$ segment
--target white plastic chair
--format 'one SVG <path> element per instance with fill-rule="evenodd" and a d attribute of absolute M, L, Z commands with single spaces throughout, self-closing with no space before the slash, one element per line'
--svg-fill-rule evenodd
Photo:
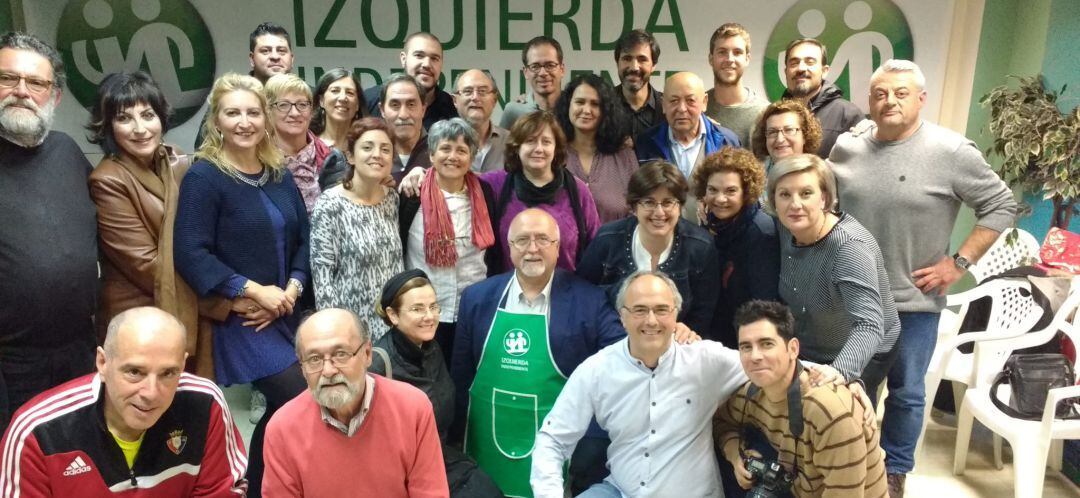
<path fill-rule="evenodd" d="M 1031 286 L 1027 280 L 1001 280 L 990 281 L 962 293 L 949 296 L 957 301 L 962 301 L 964 310 L 972 301 L 988 296 L 992 301 L 986 330 L 961 334 L 954 332 L 948 337 L 939 336 L 937 345 L 930 361 L 925 380 L 926 403 L 924 409 L 923 423 L 915 454 L 920 454 L 938 388 L 942 380 L 953 381 L 954 398 L 958 407 L 967 386 L 974 385 L 974 353 L 963 353 L 956 349 L 962 345 L 979 341 L 1012 337 L 1025 333 L 1035 326 L 1042 315 L 1042 310 L 1031 297 Z M 1000 438 L 995 438 L 995 463 L 1000 469 Z"/>
<path fill-rule="evenodd" d="M 1040 245 L 1033 235 L 1024 230 L 1016 228 L 1003 230 L 994 243 L 978 261 L 968 270 L 978 284 L 988 277 L 1018 267 L 1030 258 L 1037 258 L 1039 253 Z M 1008 235 L 1012 230 L 1018 233 L 1017 240 L 1011 245 L 1006 242 Z"/>
<path fill-rule="evenodd" d="M 1009 338 L 975 342 L 976 368 L 974 383 L 966 392 L 958 416 L 957 442 L 954 455 L 954 473 L 961 476 L 965 469 L 973 421 L 977 419 L 993 432 L 1005 438 L 1013 449 L 1014 491 L 1015 498 L 1041 498 L 1049 452 L 1059 453 L 1061 439 L 1080 439 L 1080 420 L 1054 419 L 1055 408 L 1059 400 L 1080 395 L 1080 385 L 1050 389 L 1041 421 L 1033 421 L 1018 419 L 1007 415 L 994 406 L 989 396 L 995 396 L 1007 404 L 1009 390 L 1003 386 L 995 393 L 991 392 L 992 382 L 1013 350 L 1042 345 L 1053 339 L 1058 331 L 1063 331 L 1076 345 L 1080 345 L 1080 332 L 1075 329 L 1072 316 L 1080 303 L 1080 277 L 1074 277 L 1067 300 L 1057 311 L 1051 324 L 1045 329 Z M 1056 459 L 1050 462 L 1055 469 L 1060 469 L 1060 462 Z"/>
<path fill-rule="evenodd" d="M 957 411 L 963 398 L 964 391 L 971 382 L 973 367 L 972 353 L 961 353 L 955 349 L 963 344 L 995 337 L 1006 337 L 1025 332 L 1036 324 L 1041 315 L 1030 294 L 1030 284 L 1025 281 L 995 281 L 966 291 L 947 296 L 947 308 L 941 312 L 936 346 L 925 379 L 926 401 L 922 427 L 915 454 L 920 454 L 937 391 L 942 380 L 951 381 Z M 1038 257 L 1039 243 L 1029 232 L 1014 227 L 1002 232 L 995 242 L 969 271 L 977 283 L 1018 266 Z M 986 332 L 957 335 L 971 303 L 978 299 L 990 296 L 993 300 Z M 1002 466 L 1000 456 L 1001 442 L 999 437 L 994 437 L 995 463 L 1000 470 Z M 1017 231 L 1017 240 L 1008 245 L 1007 238 L 1012 231 Z"/>

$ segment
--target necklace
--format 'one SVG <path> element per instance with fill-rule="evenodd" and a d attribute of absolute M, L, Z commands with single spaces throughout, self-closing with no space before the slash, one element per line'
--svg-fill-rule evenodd
<path fill-rule="evenodd" d="M 264 166 L 261 176 L 257 179 L 251 179 L 246 175 L 238 171 L 235 171 L 235 177 L 244 183 L 253 187 L 260 188 L 267 183 L 269 176 L 269 169 Z"/>

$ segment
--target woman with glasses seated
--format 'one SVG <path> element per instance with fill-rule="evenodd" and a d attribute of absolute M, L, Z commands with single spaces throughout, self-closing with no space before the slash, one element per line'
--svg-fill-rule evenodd
<path fill-rule="evenodd" d="M 268 79 L 264 87 L 264 92 L 271 108 L 270 118 L 275 132 L 275 143 L 285 157 L 285 166 L 291 172 L 304 200 L 306 209 L 310 215 L 322 190 L 318 181 L 327 157 L 331 155 L 331 148 L 309 129 L 313 112 L 311 88 L 304 81 L 294 74 L 279 74 Z"/>
<path fill-rule="evenodd" d="M 364 118 L 353 125 L 348 137 L 349 146 L 352 150 L 353 163 L 348 163 L 345 179 L 342 183 L 327 190 L 320 196 L 312 216 L 311 243 L 311 265 L 317 309 L 340 308 L 351 310 L 367 322 L 373 339 L 381 337 L 389 329 L 374 312 L 381 284 L 403 270 L 401 242 L 398 230 L 398 193 L 383 184 L 391 172 L 394 143 L 389 127 L 382 118 Z"/>
<path fill-rule="evenodd" d="M 759 117 L 754 129 L 751 141 L 755 156 L 764 162 L 765 173 L 768 173 L 774 163 L 785 157 L 797 154 L 818 152 L 822 139 L 822 130 L 819 122 L 805 105 L 796 100 L 781 100 L 768 105 Z"/>
<path fill-rule="evenodd" d="M 387 359 L 374 353 L 369 371 L 376 374 L 385 375 L 414 386 L 424 392 L 431 402 L 442 446 L 451 496 L 488 497 L 503 497 L 492 480 L 477 467 L 476 463 L 461 452 L 445 443 L 453 420 L 455 389 L 439 344 L 434 340 L 439 322 L 441 307 L 433 284 L 424 271 L 412 268 L 392 277 L 384 285 L 376 309 L 377 313 L 390 328 L 388 332 L 372 344 L 387 353 Z"/>
<path fill-rule="evenodd" d="M 681 172 L 672 164 L 665 161 L 653 161 L 642 166 L 631 176 L 625 200 L 633 216 L 603 225 L 586 250 L 577 269 L 578 275 L 606 290 L 613 305 L 619 287 L 625 278 L 639 270 L 662 271 L 673 280 L 684 299 L 678 320 L 702 337 L 712 339 L 712 322 L 719 291 L 719 258 L 709 233 L 681 216 L 682 205 L 686 200 L 688 185 Z"/>

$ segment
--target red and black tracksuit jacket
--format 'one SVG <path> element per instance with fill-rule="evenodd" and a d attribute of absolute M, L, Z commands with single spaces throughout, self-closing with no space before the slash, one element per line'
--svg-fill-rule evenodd
<path fill-rule="evenodd" d="M 146 498 L 155 497 L 243 497 L 246 491 L 245 475 L 247 460 L 242 441 L 221 392 L 212 381 L 183 373 L 173 402 L 154 426 L 146 431 L 132 469 L 128 468 L 122 451 L 105 425 L 103 387 L 99 375 L 93 374 L 78 378 L 38 395 L 16 412 L 0 445 L 0 498 L 28 498 L 49 497 L 66 498 L 113 496 Z"/>

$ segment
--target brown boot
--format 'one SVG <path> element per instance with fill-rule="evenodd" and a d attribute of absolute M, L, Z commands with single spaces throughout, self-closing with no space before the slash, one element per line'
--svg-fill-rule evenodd
<path fill-rule="evenodd" d="M 889 498 L 903 498 L 906 478 L 906 474 L 897 474 L 889 473 L 887 476 Z"/>

